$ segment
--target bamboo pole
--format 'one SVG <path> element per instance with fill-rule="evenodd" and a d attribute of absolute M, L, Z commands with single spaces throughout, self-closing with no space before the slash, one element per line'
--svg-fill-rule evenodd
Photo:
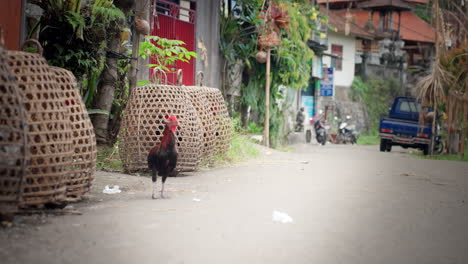
<path fill-rule="evenodd" d="M 265 146 L 269 147 L 269 121 L 270 91 L 270 72 L 271 56 L 271 52 L 270 48 L 267 48 L 267 53 L 266 72 L 266 76 L 265 97 L 265 112 L 264 133 L 264 138 Z"/>

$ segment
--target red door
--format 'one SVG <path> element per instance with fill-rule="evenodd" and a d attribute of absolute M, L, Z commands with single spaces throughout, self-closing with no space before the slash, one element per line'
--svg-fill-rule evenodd
<path fill-rule="evenodd" d="M 183 47 L 190 51 L 195 51 L 195 11 L 191 9 L 182 7 L 180 5 L 163 0 L 157 0 L 155 7 L 156 14 L 153 18 L 152 29 L 151 31 L 153 36 L 158 36 L 163 38 L 180 40 L 186 43 Z M 194 85 L 195 69 L 195 59 L 192 58 L 189 63 L 180 61 L 175 63 L 175 65 L 165 65 L 173 70 L 167 72 L 168 80 L 168 84 L 176 84 L 176 71 L 181 68 L 183 72 L 183 85 Z M 155 63 L 155 61 L 151 59 L 151 63 Z"/>
<path fill-rule="evenodd" d="M 4 33 L 4 37 L 6 48 L 12 50 L 17 50 L 19 49 L 21 34 L 21 28 L 22 4 L 22 0 L 0 0 L 1 4 L 0 13 L 0 25 L 3 29 Z"/>

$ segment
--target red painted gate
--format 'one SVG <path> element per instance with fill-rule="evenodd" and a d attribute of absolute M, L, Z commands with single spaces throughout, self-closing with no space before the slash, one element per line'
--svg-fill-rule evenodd
<path fill-rule="evenodd" d="M 195 36 L 196 14 L 195 10 L 183 7 L 177 4 L 164 0 L 156 0 L 153 6 L 152 28 L 151 31 L 153 36 L 157 36 L 169 39 L 175 39 L 183 41 L 187 44 L 183 46 L 190 51 L 195 51 Z M 183 70 L 183 85 L 194 85 L 195 69 L 195 60 L 193 57 L 189 63 L 185 62 L 177 62 L 171 66 L 166 66 L 173 69 L 169 72 L 167 72 L 168 84 L 176 84 L 176 72 L 179 68 Z M 151 63 L 155 63 L 155 60 L 151 59 Z"/>

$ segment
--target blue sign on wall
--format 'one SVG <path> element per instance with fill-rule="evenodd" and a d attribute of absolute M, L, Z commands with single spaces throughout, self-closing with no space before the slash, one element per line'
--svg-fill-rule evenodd
<path fill-rule="evenodd" d="M 314 104 L 315 104 L 313 96 L 304 96 L 303 94 L 302 99 L 302 105 L 304 108 L 306 116 L 306 120 L 313 117 L 314 115 Z"/>
<path fill-rule="evenodd" d="M 324 78 L 320 83 L 320 96 L 333 96 L 334 90 L 334 68 L 326 68 L 325 70 L 324 68 L 325 74 Z"/>

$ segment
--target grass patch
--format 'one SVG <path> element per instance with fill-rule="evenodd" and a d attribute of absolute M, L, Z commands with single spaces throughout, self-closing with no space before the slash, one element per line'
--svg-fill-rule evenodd
<path fill-rule="evenodd" d="M 380 143 L 380 139 L 378 135 L 359 135 L 357 142 L 358 145 L 379 145 Z"/>
<path fill-rule="evenodd" d="M 447 154 L 436 155 L 432 156 L 428 155 L 424 155 L 421 153 L 411 153 L 411 156 L 422 159 L 440 160 L 457 161 L 461 161 L 468 162 L 468 146 L 465 150 L 465 155 L 463 158 L 459 155 Z"/>
<path fill-rule="evenodd" d="M 468 162 L 468 157 L 466 154 L 464 158 L 462 158 L 458 155 L 452 155 L 448 154 L 436 155 L 431 157 L 430 155 L 425 155 L 417 153 L 412 153 L 411 156 L 422 159 L 440 160 L 457 161 L 461 161 Z"/>
<path fill-rule="evenodd" d="M 99 146 L 98 148 L 97 157 L 97 161 L 96 166 L 98 170 L 113 171 L 117 171 L 122 172 L 123 168 L 122 163 L 119 156 L 119 150 L 116 143 L 115 147 L 103 146 Z"/>
<path fill-rule="evenodd" d="M 229 150 L 223 154 L 214 155 L 211 164 L 206 163 L 208 162 L 203 162 L 202 167 L 206 167 L 209 166 L 214 167 L 231 164 L 244 161 L 255 158 L 260 156 L 260 152 L 256 146 L 254 142 L 245 135 L 237 134 L 239 133 L 234 133 L 231 139 L 230 146 Z"/>

